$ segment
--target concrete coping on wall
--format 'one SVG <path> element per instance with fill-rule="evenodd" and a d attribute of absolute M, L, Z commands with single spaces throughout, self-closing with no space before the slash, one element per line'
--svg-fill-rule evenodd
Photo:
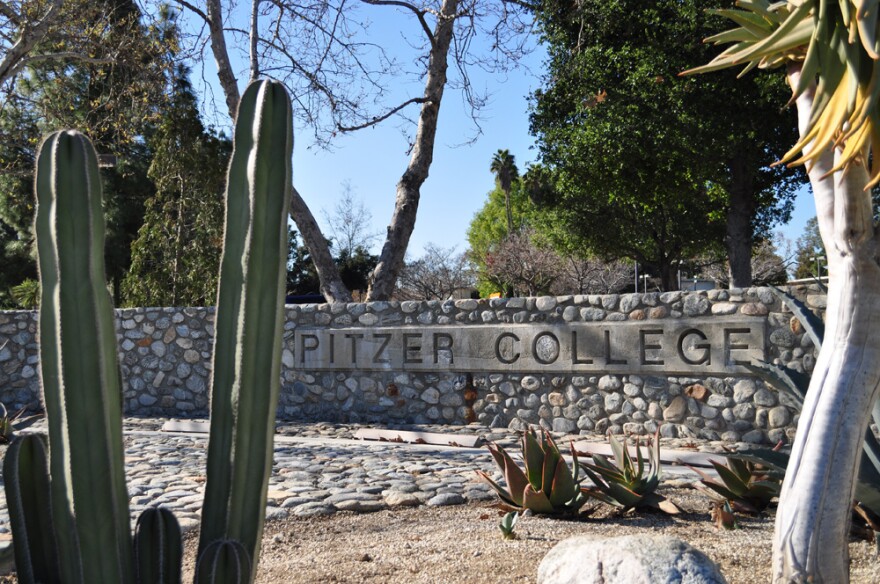
<path fill-rule="evenodd" d="M 396 424 L 477 424 L 521 430 L 535 424 L 557 432 L 653 434 L 658 428 L 664 438 L 687 437 L 770 444 L 792 436 L 799 413 L 741 364 L 756 358 L 809 373 L 815 363 L 814 347 L 790 313 L 768 288 L 708 291 L 471 300 L 385 302 L 287 306 L 283 342 L 279 420 Z M 214 308 L 183 307 L 118 309 L 117 328 L 125 410 L 131 414 L 207 418 L 214 324 Z M 0 312 L 0 400 L 12 409 L 39 400 L 35 312 Z M 822 311 L 825 301 L 817 286 L 798 291 L 809 307 Z"/>

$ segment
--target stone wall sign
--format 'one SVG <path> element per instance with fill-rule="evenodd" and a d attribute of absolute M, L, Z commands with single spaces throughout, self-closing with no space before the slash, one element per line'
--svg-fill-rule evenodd
<path fill-rule="evenodd" d="M 294 335 L 294 370 L 428 371 L 447 370 L 470 372 L 504 371 L 610 373 L 655 373 L 695 375 L 750 373 L 742 366 L 754 360 L 766 360 L 766 320 L 762 318 L 740 318 L 716 319 L 688 318 L 641 322 L 532 324 L 516 325 L 447 326 L 336 328 L 297 328 Z"/>

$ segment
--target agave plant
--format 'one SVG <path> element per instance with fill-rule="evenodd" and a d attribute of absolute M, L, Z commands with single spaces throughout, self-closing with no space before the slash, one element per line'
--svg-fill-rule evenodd
<path fill-rule="evenodd" d="M 525 470 L 521 469 L 507 452 L 499 445 L 491 442 L 488 446 L 489 450 L 502 472 L 508 488 L 502 487 L 482 471 L 476 471 L 478 475 L 492 487 L 505 505 L 515 510 L 530 510 L 535 513 L 548 514 L 576 514 L 589 497 L 580 487 L 579 466 L 576 453 L 572 447 L 573 465 L 570 471 L 551 435 L 544 429 L 539 435 L 531 427 L 522 436 L 522 450 Z"/>
<path fill-rule="evenodd" d="M 659 430 L 648 443 L 649 456 L 647 462 L 643 457 L 638 439 L 636 443 L 636 457 L 634 462 L 625 443 L 609 434 L 609 440 L 613 455 L 613 461 L 600 454 L 592 454 L 593 463 L 582 463 L 583 470 L 595 486 L 581 489 L 590 496 L 626 511 L 631 509 L 646 508 L 653 508 L 672 514 L 681 512 L 672 502 L 655 492 L 660 483 L 661 469 L 659 450 Z"/>
<path fill-rule="evenodd" d="M 26 417 L 22 417 L 27 410 L 28 406 L 23 407 L 11 415 L 4 405 L 0 402 L 0 444 L 10 443 L 17 431 L 25 429 L 33 424 L 42 417 L 42 413 Z"/>
<path fill-rule="evenodd" d="M 765 462 L 759 464 L 751 457 L 747 458 L 734 454 L 726 456 L 726 465 L 714 460 L 710 461 L 719 476 L 720 482 L 699 469 L 690 466 L 701 478 L 700 483 L 708 489 L 711 497 L 730 506 L 735 511 L 756 515 L 762 513 L 769 505 L 774 497 L 778 497 L 784 475 L 785 469 Z M 780 444 L 773 450 L 778 450 Z"/>

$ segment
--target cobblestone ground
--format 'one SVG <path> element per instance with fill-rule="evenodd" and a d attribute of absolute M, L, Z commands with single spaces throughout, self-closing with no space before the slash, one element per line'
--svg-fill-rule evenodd
<path fill-rule="evenodd" d="M 275 441 L 274 464 L 268 492 L 267 519 L 280 518 L 291 514 L 299 516 L 328 515 L 340 511 L 368 512 L 395 506 L 440 506 L 494 499 L 489 487 L 476 479 L 475 470 L 480 469 L 501 478 L 486 448 L 443 448 L 387 442 L 353 442 L 356 426 L 324 424 L 286 424 L 279 426 Z M 147 506 L 162 505 L 173 509 L 184 530 L 197 526 L 202 502 L 205 474 L 207 435 L 160 432 L 164 419 L 146 418 L 127 418 L 124 423 L 126 468 L 133 519 Z M 518 451 L 518 434 L 506 429 L 490 430 L 481 426 L 422 426 L 405 428 L 433 432 L 477 434 Z M 0 495 L 0 541 L 10 539 L 8 512 L 4 496 Z M 669 447 L 698 447 L 702 450 L 720 451 L 722 443 L 684 444 L 682 440 L 664 442 Z M 589 439 L 603 441 L 604 437 L 596 436 Z M 569 441 L 559 435 L 561 445 Z M 39 424 L 30 430 L 40 430 Z M 588 437 L 576 436 L 580 441 Z"/>

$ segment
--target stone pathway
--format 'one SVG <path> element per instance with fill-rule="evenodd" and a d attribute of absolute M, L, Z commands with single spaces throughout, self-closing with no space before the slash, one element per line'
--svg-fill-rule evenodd
<path fill-rule="evenodd" d="M 368 442 L 352 440 L 358 426 L 326 424 L 282 424 L 276 435 L 273 472 L 269 484 L 267 518 L 279 518 L 291 514 L 299 516 L 329 515 L 339 511 L 367 512 L 395 506 L 451 505 L 496 499 L 489 487 L 478 480 L 474 471 L 480 469 L 500 479 L 500 473 L 485 448 L 461 448 L 387 442 Z M 185 531 L 198 525 L 205 480 L 207 435 L 159 432 L 165 420 L 150 418 L 126 418 L 124 422 L 126 466 L 133 520 L 147 506 L 162 505 L 173 509 Z M 452 433 L 476 433 L 509 447 L 512 453 L 518 452 L 518 435 L 507 429 L 490 429 L 480 426 L 418 426 L 419 431 Z M 667 480 L 692 481 L 695 476 L 682 467 L 663 467 Z M 9 522 L 5 499 L 0 492 L 0 540 L 9 539 Z M 720 452 L 721 443 L 701 443 L 700 450 Z M 690 446 L 682 441 L 663 441 L 663 447 Z M 587 438 L 602 442 L 604 437 L 575 436 L 580 440 Z M 569 443 L 560 437 L 560 446 Z"/>

